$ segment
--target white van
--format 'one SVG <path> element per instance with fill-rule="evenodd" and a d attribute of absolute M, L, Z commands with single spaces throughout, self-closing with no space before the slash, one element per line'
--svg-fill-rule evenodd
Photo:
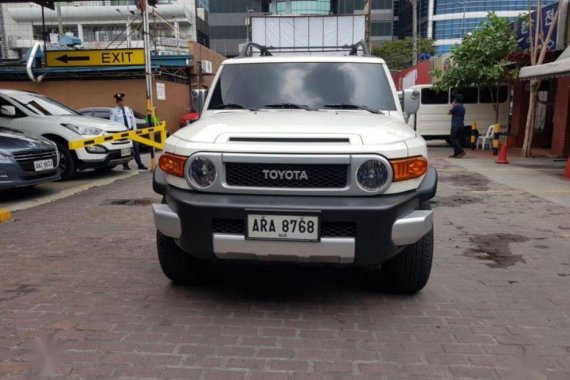
<path fill-rule="evenodd" d="M 494 107 L 496 92 L 496 87 L 470 87 L 459 90 L 451 89 L 447 91 L 435 91 L 432 85 L 417 85 L 410 87 L 410 90 L 416 89 L 421 92 L 420 107 L 417 113 L 409 118 L 408 125 L 415 129 L 424 139 L 443 139 L 448 140 L 450 134 L 451 116 L 447 114 L 453 101 L 453 93 L 458 92 L 464 96 L 465 116 L 465 126 L 472 125 L 475 121 L 480 134 L 485 134 L 489 126 L 495 123 L 496 116 Z M 506 127 L 508 119 L 508 86 L 500 86 L 499 91 L 499 115 L 498 122 Z"/>

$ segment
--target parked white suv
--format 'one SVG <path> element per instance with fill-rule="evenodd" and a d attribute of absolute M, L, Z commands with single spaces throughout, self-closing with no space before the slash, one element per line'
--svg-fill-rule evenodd
<path fill-rule="evenodd" d="M 5 127 L 23 131 L 35 136 L 42 136 L 56 143 L 60 156 L 60 174 L 62 179 L 67 179 L 73 176 L 77 170 L 91 169 L 104 170 L 109 170 L 116 166 L 132 159 L 132 142 L 127 139 L 110 142 L 70 151 L 67 144 L 72 141 L 106 134 L 127 131 L 122 124 L 97 118 L 84 116 L 73 110 L 43 95 L 31 92 L 12 90 L 0 90 L 0 124 Z"/>
<path fill-rule="evenodd" d="M 194 282 L 202 278 L 214 260 L 233 259 L 308 262 L 370 266 L 382 266 L 378 281 L 389 291 L 412 293 L 424 288 L 430 274 L 433 251 L 433 226 L 430 199 L 436 194 L 437 172 L 429 165 L 425 141 L 406 125 L 398 96 L 384 60 L 369 56 L 272 56 L 262 47 L 263 56 L 229 59 L 223 63 L 206 98 L 201 118 L 190 128 L 181 129 L 168 139 L 154 176 L 154 190 L 163 196 L 163 204 L 153 206 L 157 235 L 158 257 L 164 274 L 176 283 Z M 412 114 L 417 109 L 417 93 L 405 92 L 402 96 L 405 111 Z"/>

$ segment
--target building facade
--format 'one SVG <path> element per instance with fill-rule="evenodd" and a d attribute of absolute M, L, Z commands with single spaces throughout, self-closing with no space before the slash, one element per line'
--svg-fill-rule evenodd
<path fill-rule="evenodd" d="M 60 2 L 61 18 L 58 18 L 57 12 L 48 8 L 44 8 L 45 22 L 45 31 L 42 22 L 42 10 L 40 6 L 32 3 L 22 4 L 2 4 L 2 25 L 4 30 L 3 49 L 5 57 L 15 59 L 23 57 L 25 53 L 36 42 L 41 41 L 45 38 L 48 42 L 48 47 L 57 45 L 61 33 L 79 38 L 82 42 L 81 48 L 132 48 L 143 47 L 142 22 L 141 12 L 136 6 L 137 0 L 102 0 L 100 1 L 84 1 Z M 198 16 L 205 13 L 202 8 L 197 8 L 197 0 L 158 0 L 155 12 L 151 13 L 150 20 L 151 48 L 161 54 L 188 53 L 188 41 L 198 41 L 207 45 L 207 24 Z M 208 0 L 200 0 L 200 5 L 207 6 Z"/>
<path fill-rule="evenodd" d="M 418 14 L 418 32 L 421 36 L 434 39 L 436 47 L 436 53 L 440 55 L 450 51 L 452 46 L 461 42 L 466 35 L 476 29 L 489 12 L 495 12 L 498 16 L 507 18 L 513 21 L 521 14 L 528 13 L 529 7 L 529 0 L 418 0 L 417 10 Z M 412 35 L 412 6 L 409 0 L 400 0 L 400 7 L 398 15 L 400 29 L 397 34 L 400 39 Z M 556 0 L 543 0 L 541 5 L 545 6 L 557 2 Z M 537 0 L 530 0 L 532 8 L 536 7 Z"/>
<path fill-rule="evenodd" d="M 209 11 L 208 18 L 210 29 L 210 47 L 219 53 L 228 56 L 236 56 L 239 52 L 239 46 L 248 40 L 249 29 L 248 21 L 250 16 L 270 15 L 281 16 L 305 16 L 309 15 L 324 16 L 365 14 L 366 0 L 209 0 Z M 399 6 L 399 0 L 371 0 L 371 32 L 373 44 L 393 39 L 394 32 L 398 27 L 398 20 L 394 16 L 394 10 Z"/>

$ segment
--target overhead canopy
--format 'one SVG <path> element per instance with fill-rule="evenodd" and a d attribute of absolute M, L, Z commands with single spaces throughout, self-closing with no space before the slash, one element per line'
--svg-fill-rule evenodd
<path fill-rule="evenodd" d="M 560 76 L 570 75 L 570 45 L 564 51 L 555 61 L 549 63 L 538 65 L 525 67 L 521 69 L 519 76 L 520 79 L 528 79 L 532 78 L 543 79 L 551 77 Z"/>

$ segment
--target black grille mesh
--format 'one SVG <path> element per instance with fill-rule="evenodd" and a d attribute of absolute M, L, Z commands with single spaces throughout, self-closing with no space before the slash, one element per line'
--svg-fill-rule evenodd
<path fill-rule="evenodd" d="M 51 159 L 55 169 L 57 161 L 57 153 L 54 148 L 50 150 L 45 150 L 29 152 L 28 151 L 12 153 L 12 155 L 14 158 L 25 172 L 35 172 L 34 161 Z M 47 175 L 52 175 L 51 173 Z"/>
<path fill-rule="evenodd" d="M 354 223 L 346 222 L 321 222 L 321 237 L 355 237 L 356 231 L 356 227 Z M 212 228 L 214 233 L 220 233 L 241 235 L 245 235 L 245 221 L 238 219 L 214 219 Z"/>
<path fill-rule="evenodd" d="M 347 178 L 348 166 L 335 164 L 267 164 L 245 163 L 226 163 L 226 181 L 229 186 L 259 187 L 272 188 L 280 187 L 285 188 L 344 188 L 347 184 Z M 265 178 L 264 170 L 287 171 L 305 171 L 307 179 L 287 179 L 278 177 L 275 179 Z"/>

